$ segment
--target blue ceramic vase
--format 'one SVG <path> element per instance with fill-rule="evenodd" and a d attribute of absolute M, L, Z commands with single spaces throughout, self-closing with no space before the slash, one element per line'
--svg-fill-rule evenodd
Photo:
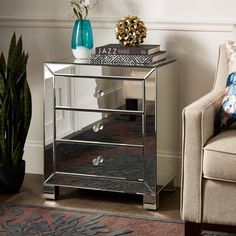
<path fill-rule="evenodd" d="M 91 25 L 90 20 L 86 19 L 77 19 L 74 24 L 72 36 L 71 46 L 73 54 L 77 59 L 89 59 L 90 56 L 92 52 L 93 46 L 93 38 L 92 29 Z"/>

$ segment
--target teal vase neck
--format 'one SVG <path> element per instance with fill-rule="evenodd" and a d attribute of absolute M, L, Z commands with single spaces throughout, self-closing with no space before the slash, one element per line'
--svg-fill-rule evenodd
<path fill-rule="evenodd" d="M 89 22 L 90 24 L 90 20 L 88 19 L 76 19 L 75 22 Z"/>

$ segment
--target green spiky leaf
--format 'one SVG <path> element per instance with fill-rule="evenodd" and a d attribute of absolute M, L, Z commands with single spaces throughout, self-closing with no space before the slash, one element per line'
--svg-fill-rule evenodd
<path fill-rule="evenodd" d="M 8 55 L 8 59 L 7 66 L 8 70 L 11 70 L 12 65 L 13 61 L 13 56 L 15 52 L 16 44 L 16 38 L 15 31 L 14 33 L 11 40 L 9 51 Z"/>
<path fill-rule="evenodd" d="M 1 74 L 0 75 L 0 101 L 3 101 L 5 91 L 5 87 L 4 80 Z"/>
<path fill-rule="evenodd" d="M 0 59 L 0 74 L 1 74 L 3 79 L 5 80 L 6 72 L 6 61 L 4 56 L 2 52 L 1 54 Z"/>
<path fill-rule="evenodd" d="M 7 108 L 6 110 L 8 98 L 7 95 L 4 100 L 0 105 L 0 163 L 5 163 L 6 156 L 6 152 L 5 133 L 6 128 Z"/>
<path fill-rule="evenodd" d="M 21 125 L 23 125 L 22 136 L 22 148 L 24 148 L 24 146 L 26 139 L 28 131 L 30 124 L 32 113 L 32 107 L 31 94 L 27 80 L 26 79 L 23 88 L 23 95 L 24 99 L 23 101 L 24 105 L 23 116 L 24 123 Z"/>

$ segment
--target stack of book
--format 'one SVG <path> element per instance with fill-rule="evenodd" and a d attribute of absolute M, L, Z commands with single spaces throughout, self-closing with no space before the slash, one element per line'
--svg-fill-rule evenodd
<path fill-rule="evenodd" d="M 167 56 L 167 52 L 165 51 L 161 51 L 160 49 L 160 45 L 143 44 L 139 46 L 132 46 L 126 47 L 120 44 L 109 44 L 104 46 L 96 47 L 95 50 L 95 54 L 91 54 L 90 62 L 94 64 L 111 65 L 135 66 L 151 66 L 156 64 L 163 60 L 166 60 Z"/>

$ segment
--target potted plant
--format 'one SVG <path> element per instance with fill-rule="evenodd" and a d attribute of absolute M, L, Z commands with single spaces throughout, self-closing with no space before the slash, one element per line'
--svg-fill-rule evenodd
<path fill-rule="evenodd" d="M 31 94 L 27 80 L 26 71 L 28 56 L 23 50 L 22 41 L 22 36 L 16 42 L 16 36 L 14 32 L 11 40 L 7 62 L 2 51 L 0 58 L 0 193 L 14 193 L 19 192 L 21 185 L 22 185 L 25 173 L 25 162 L 23 159 L 24 147 L 31 119 L 32 111 L 32 107 Z"/>

